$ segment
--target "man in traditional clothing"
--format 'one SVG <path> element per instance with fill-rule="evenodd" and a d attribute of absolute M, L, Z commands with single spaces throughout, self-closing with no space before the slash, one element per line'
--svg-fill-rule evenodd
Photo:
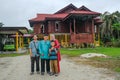
<path fill-rule="evenodd" d="M 49 75 L 50 71 L 50 64 L 49 55 L 50 41 L 48 39 L 48 35 L 46 33 L 44 36 L 44 40 L 41 40 L 39 43 L 39 50 L 41 61 L 41 75 L 44 75 L 45 71 L 45 62 L 46 64 L 46 70 Z"/>

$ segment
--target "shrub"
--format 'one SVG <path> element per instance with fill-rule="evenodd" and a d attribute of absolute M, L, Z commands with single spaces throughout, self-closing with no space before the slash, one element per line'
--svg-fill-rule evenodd
<path fill-rule="evenodd" d="M 120 47 L 120 40 L 115 40 L 117 41 L 113 42 L 113 46 L 116 47 Z"/>

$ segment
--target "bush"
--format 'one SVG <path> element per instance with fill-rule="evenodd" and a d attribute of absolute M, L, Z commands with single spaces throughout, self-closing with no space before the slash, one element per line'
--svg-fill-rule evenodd
<path fill-rule="evenodd" d="M 120 47 L 120 40 L 117 40 L 113 42 L 113 47 Z"/>

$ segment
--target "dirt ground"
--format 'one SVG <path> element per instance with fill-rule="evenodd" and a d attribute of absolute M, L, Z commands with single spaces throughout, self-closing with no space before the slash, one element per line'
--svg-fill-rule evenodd
<path fill-rule="evenodd" d="M 68 58 L 70 59 L 66 58 L 68 57 L 62 56 L 61 67 L 61 72 L 58 77 L 52 76 L 48 76 L 50 75 L 46 74 L 43 76 L 39 74 L 35 73 L 34 75 L 30 75 L 30 59 L 29 55 L 25 55 L 25 56 L 12 57 L 0 58 L 0 80 L 120 80 L 119 74 L 116 73 L 109 70 L 105 68 L 98 68 L 88 65 L 81 63 L 76 63 L 74 59 Z"/>

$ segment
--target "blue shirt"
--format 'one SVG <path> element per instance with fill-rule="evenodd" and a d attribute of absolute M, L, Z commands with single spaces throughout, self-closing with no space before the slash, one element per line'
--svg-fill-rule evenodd
<path fill-rule="evenodd" d="M 32 55 L 33 57 L 38 56 L 39 56 L 37 53 L 36 49 L 37 48 L 38 50 L 38 43 L 40 42 L 36 41 L 37 42 L 31 41 L 29 45 L 29 47 L 32 51 Z M 35 49 L 35 47 L 36 45 L 36 47 Z M 34 44 L 35 42 L 35 45 Z"/>
<path fill-rule="evenodd" d="M 57 60 L 57 49 L 55 48 L 51 50 L 49 54 L 50 56 L 50 60 Z"/>
<path fill-rule="evenodd" d="M 50 42 L 49 40 L 45 41 L 46 40 L 41 40 L 39 43 L 39 48 L 40 58 L 43 59 L 49 59 L 49 54 Z"/>

